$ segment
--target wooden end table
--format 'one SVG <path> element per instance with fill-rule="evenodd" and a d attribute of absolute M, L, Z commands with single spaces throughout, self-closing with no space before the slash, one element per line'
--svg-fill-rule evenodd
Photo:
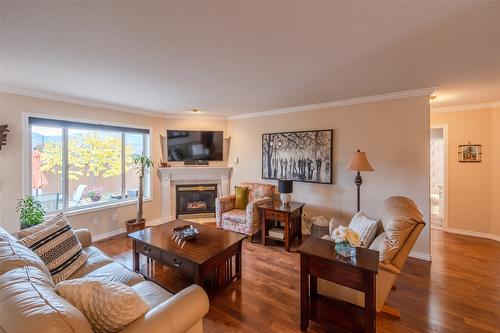
<path fill-rule="evenodd" d="M 262 244 L 266 245 L 268 239 L 278 240 L 276 241 L 284 242 L 286 251 L 290 252 L 290 242 L 297 237 L 300 243 L 302 240 L 302 212 L 305 205 L 304 203 L 296 202 L 292 202 L 287 206 L 282 205 L 280 201 L 277 201 L 259 206 L 262 228 Z M 278 222 L 282 222 L 284 226 L 284 237 L 283 239 L 275 237 L 269 236 L 269 228 L 273 226 Z"/>
<path fill-rule="evenodd" d="M 379 252 L 363 248 L 356 248 L 356 258 L 346 259 L 335 252 L 335 243 L 331 241 L 310 237 L 297 250 L 300 254 L 300 271 L 301 331 L 307 331 L 310 319 L 334 331 L 336 327 L 341 327 L 352 332 L 376 332 L 376 276 L 378 269 Z M 334 299 L 318 294 L 317 285 L 317 277 L 329 281 L 363 292 L 365 296 L 365 307 L 363 308 L 338 299 Z"/>

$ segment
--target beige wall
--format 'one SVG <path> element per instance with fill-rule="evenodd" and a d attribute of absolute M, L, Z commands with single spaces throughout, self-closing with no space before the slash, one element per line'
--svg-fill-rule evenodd
<path fill-rule="evenodd" d="M 226 131 L 226 120 L 210 120 L 193 117 L 189 119 L 168 119 L 121 112 L 68 103 L 4 93 L 0 93 L 0 123 L 9 125 L 11 131 L 8 136 L 8 143 L 0 152 L 0 225 L 11 232 L 17 231 L 19 227 L 19 219 L 15 209 L 17 200 L 23 196 L 22 152 L 23 153 L 22 113 L 29 113 L 105 122 L 148 127 L 152 128 L 151 139 L 151 150 L 153 159 L 157 162 L 161 159 L 161 150 L 159 137 L 160 133 L 164 134 L 166 129 L 210 129 Z M 94 235 L 104 234 L 124 227 L 124 221 L 135 217 L 135 204 L 102 210 L 70 217 L 70 221 L 77 227 L 89 227 Z M 153 219 L 161 216 L 161 201 L 160 182 L 156 172 L 153 172 L 153 185 L 152 190 L 153 200 L 145 203 L 144 211 L 146 219 Z M 99 225 L 92 225 L 93 217 L 99 217 Z M 114 222 L 112 218 L 114 212 L 118 212 L 118 220 Z"/>
<path fill-rule="evenodd" d="M 306 211 L 309 216 L 323 215 L 327 217 L 336 216 L 345 220 L 351 217 L 356 209 L 356 188 L 354 184 L 354 173 L 345 170 L 345 166 L 348 162 L 353 151 L 360 149 L 366 152 L 375 172 L 363 173 L 362 198 L 361 202 L 362 208 L 369 216 L 376 218 L 381 217 L 383 200 L 392 195 L 405 195 L 415 200 L 425 216 L 429 217 L 429 108 L 428 97 L 416 97 L 404 99 L 355 105 L 337 108 L 285 114 L 273 116 L 228 121 L 228 132 L 231 137 L 230 164 L 234 164 L 238 160 L 233 173 L 232 186 L 242 181 L 261 181 L 261 133 L 299 130 L 322 129 L 334 129 L 334 185 L 295 182 L 292 200 L 306 202 Z M 427 225 L 413 250 L 417 252 L 429 254 L 429 233 Z M 277 181 L 266 181 L 272 183 Z"/>
<path fill-rule="evenodd" d="M 500 235 L 500 107 L 491 111 L 491 203 L 492 201 L 491 210 L 490 232 L 496 235 Z"/>
<path fill-rule="evenodd" d="M 431 113 L 431 125 L 448 125 L 448 142 L 447 146 L 448 152 L 448 207 L 447 228 L 483 233 L 490 233 L 499 235 L 500 201 L 500 181 L 498 173 L 500 169 L 500 110 L 483 109 L 483 110 Z M 458 145 L 469 143 L 482 144 L 482 163 L 458 163 Z"/>

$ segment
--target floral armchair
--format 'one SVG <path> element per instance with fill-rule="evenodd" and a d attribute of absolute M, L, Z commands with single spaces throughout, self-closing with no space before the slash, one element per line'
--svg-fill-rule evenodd
<path fill-rule="evenodd" d="M 220 197 L 216 199 L 216 217 L 217 227 L 233 231 L 251 236 L 253 239 L 253 235 L 259 231 L 260 227 L 260 220 L 257 206 L 273 201 L 273 194 L 275 190 L 275 186 L 270 184 L 243 182 L 240 186 L 249 188 L 249 202 L 245 210 L 234 209 L 236 199 L 234 194 Z"/>

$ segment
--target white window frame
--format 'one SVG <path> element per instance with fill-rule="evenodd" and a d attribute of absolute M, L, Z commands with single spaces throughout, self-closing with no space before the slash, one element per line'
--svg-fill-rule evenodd
<path fill-rule="evenodd" d="M 132 124 L 123 123 L 107 122 L 69 117 L 63 117 L 55 115 L 22 112 L 23 149 L 22 160 L 22 175 L 23 197 L 32 195 L 31 183 L 32 171 L 31 161 L 32 141 L 29 120 L 30 117 L 57 121 L 64 121 L 75 122 L 92 125 L 102 125 L 133 128 L 149 130 L 149 134 L 145 142 L 146 152 L 151 155 L 152 143 L 152 128 L 147 126 L 139 126 Z M 68 216 L 79 215 L 96 211 L 137 204 L 137 198 L 123 199 L 110 203 L 98 203 L 91 205 L 69 208 L 50 212 L 48 216 L 54 215 L 62 211 Z M 144 198 L 144 202 L 153 201 L 153 173 L 148 177 L 149 181 L 145 182 L 145 193 L 149 194 L 148 198 Z M 126 185 L 123 178 L 126 175 L 122 174 L 122 188 Z M 67 187 L 66 182 L 64 179 L 62 186 Z M 122 159 L 122 166 L 125 160 L 126 159 Z M 124 134 L 122 131 L 122 140 Z"/>

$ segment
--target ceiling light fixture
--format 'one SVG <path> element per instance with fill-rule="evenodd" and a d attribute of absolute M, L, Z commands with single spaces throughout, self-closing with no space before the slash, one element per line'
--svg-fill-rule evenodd
<path fill-rule="evenodd" d="M 429 103 L 432 104 L 433 102 L 437 97 L 438 96 L 433 95 L 431 96 L 430 97 Z"/>
<path fill-rule="evenodd" d="M 198 114 L 201 113 L 199 109 L 193 108 L 194 109 L 190 109 L 190 113 Z"/>

